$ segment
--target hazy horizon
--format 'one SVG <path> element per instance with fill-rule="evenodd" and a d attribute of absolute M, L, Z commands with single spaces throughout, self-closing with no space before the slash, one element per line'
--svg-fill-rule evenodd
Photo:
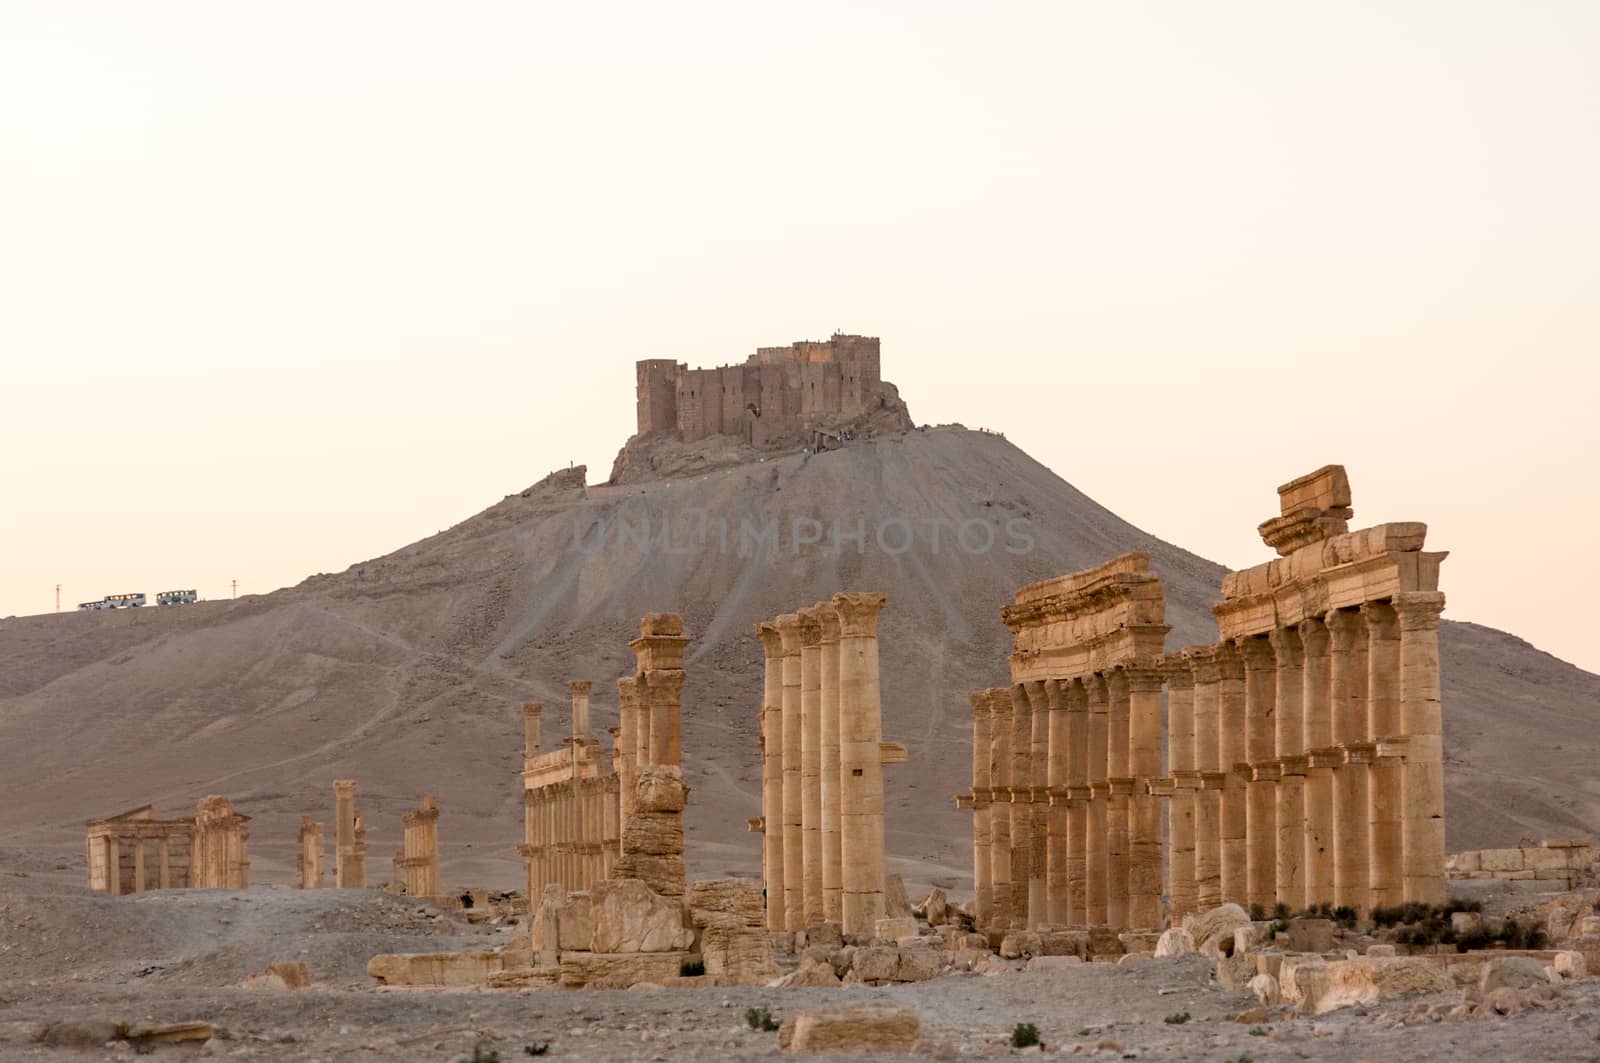
<path fill-rule="evenodd" d="M 1587 4 L 1407 3 L 1293 11 L 1250 4 L 809 6 L 530 6 L 282 5 L 263 12 L 192 4 L 16 3 L 0 14 L 0 151 L 12 193 L 0 202 L 0 339 L 6 386 L 0 616 L 42 613 L 122 591 L 264 592 L 401 548 L 575 461 L 600 482 L 634 425 L 633 360 L 663 356 L 705 367 L 836 329 L 882 337 L 883 367 L 920 423 L 995 428 L 1090 497 L 1151 534 L 1235 569 L 1270 558 L 1254 528 L 1276 512 L 1275 485 L 1331 461 L 1349 467 L 1357 526 L 1420 519 L 1445 561 L 1446 616 L 1503 628 L 1589 670 L 1600 669 L 1588 608 L 1599 599 L 1595 489 L 1600 188 L 1600 9 Z"/>

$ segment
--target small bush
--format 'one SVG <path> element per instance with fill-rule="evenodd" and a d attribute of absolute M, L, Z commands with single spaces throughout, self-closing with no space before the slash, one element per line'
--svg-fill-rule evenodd
<path fill-rule="evenodd" d="M 1256 922 L 1265 921 L 1266 917 L 1266 909 L 1261 903 L 1254 903 L 1250 905 L 1249 912 L 1250 919 Z"/>
<path fill-rule="evenodd" d="M 543 1056 L 548 1053 L 550 1046 L 547 1042 L 542 1043 L 536 1042 L 524 1046 L 524 1052 L 530 1056 Z"/>
<path fill-rule="evenodd" d="M 1281 921 L 1286 920 L 1291 917 L 1291 910 L 1288 904 L 1280 901 L 1275 904 L 1273 913 L 1276 919 Z"/>
<path fill-rule="evenodd" d="M 1191 1016 L 1189 1012 L 1185 1011 L 1184 1012 L 1176 1013 L 1166 1016 L 1164 1022 L 1168 1024 L 1178 1025 L 1186 1023 L 1190 1020 Z"/>
<path fill-rule="evenodd" d="M 1330 918 L 1336 923 L 1348 929 L 1354 928 L 1358 918 L 1357 910 L 1350 906 L 1342 905 L 1331 909 Z"/>
<path fill-rule="evenodd" d="M 1251 1027 L 1247 1033 L 1251 1036 L 1262 1037 L 1267 1036 L 1268 1030 L 1263 1026 L 1257 1025 Z"/>
<path fill-rule="evenodd" d="M 1239 1056 L 1225 1061 L 1225 1063 L 1254 1063 L 1253 1057 L 1252 1057 L 1247 1054 L 1242 1054 Z"/>
<path fill-rule="evenodd" d="M 1024 1048 L 1042 1044 L 1039 1031 L 1033 1023 L 1019 1023 L 1014 1028 L 1011 1035 L 1011 1043 L 1013 1047 Z"/>
<path fill-rule="evenodd" d="M 770 1032 L 779 1029 L 780 1024 L 766 1007 L 752 1007 L 746 1010 L 745 1016 L 747 1023 L 752 1029 Z"/>
<path fill-rule="evenodd" d="M 698 977 L 705 975 L 705 967 L 703 961 L 686 961 L 680 964 L 680 976 L 685 977 Z"/>
<path fill-rule="evenodd" d="M 1455 942 L 1455 946 L 1458 953 L 1465 953 L 1469 951 L 1486 949 L 1496 940 L 1495 935 L 1486 927 L 1480 925 L 1457 936 Z"/>
<path fill-rule="evenodd" d="M 461 1063 L 501 1063 L 501 1058 L 497 1050 L 486 1043 L 481 1042 L 474 1047 L 473 1054 L 469 1057 L 461 1057 Z"/>

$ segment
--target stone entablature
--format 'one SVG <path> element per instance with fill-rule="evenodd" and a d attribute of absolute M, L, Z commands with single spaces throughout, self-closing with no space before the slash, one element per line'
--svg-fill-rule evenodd
<path fill-rule="evenodd" d="M 836 334 L 826 341 L 802 341 L 786 347 L 760 348 L 742 364 L 697 370 L 671 359 L 648 359 L 637 362 L 637 433 L 678 432 L 689 443 L 714 435 L 730 435 L 756 445 L 804 436 L 812 422 L 834 416 L 846 418 L 900 405 L 897 392 L 880 377 L 880 341 L 875 337 Z M 908 415 L 893 427 L 911 428 Z"/>
<path fill-rule="evenodd" d="M 1445 864 L 1446 877 L 1453 880 L 1475 880 L 1488 879 L 1521 884 L 1527 889 L 1543 891 L 1562 891 L 1593 886 L 1600 882 L 1600 852 L 1588 839 L 1545 839 L 1537 845 L 1525 844 L 1519 847 L 1468 851 L 1448 855 Z"/>

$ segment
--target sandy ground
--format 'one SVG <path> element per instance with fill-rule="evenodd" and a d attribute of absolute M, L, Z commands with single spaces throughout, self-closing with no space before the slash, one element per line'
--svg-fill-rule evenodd
<path fill-rule="evenodd" d="M 1563 987 L 1554 1006 L 1494 1020 L 1432 1021 L 1413 1015 L 1419 1007 L 1454 1005 L 1456 997 L 1412 998 L 1312 1019 L 1270 1018 L 1262 1024 L 1229 1020 L 1255 1005 L 1248 993 L 1214 985 L 1209 963 L 1196 956 L 1126 967 L 1106 964 L 995 976 L 959 975 L 898 987 L 642 989 L 623 992 L 378 990 L 364 973 L 367 957 L 381 951 L 446 951 L 504 942 L 525 927 L 472 927 L 425 904 L 372 891 L 175 891 L 116 899 L 74 890 L 38 895 L 12 876 L 0 880 L 0 1059 L 17 1060 L 105 1059 L 133 1055 L 128 1046 L 47 1047 L 32 1040 L 46 1022 L 98 1020 L 142 1025 L 203 1020 L 221 1030 L 206 1055 L 253 1060 L 458 1060 L 485 1043 L 508 1061 L 527 1057 L 523 1045 L 549 1043 L 549 1058 L 601 1060 L 758 1059 L 777 1055 L 776 1034 L 751 1030 L 743 1018 L 746 1007 L 763 1006 L 780 1018 L 814 1006 L 882 1000 L 915 1009 L 923 1025 L 923 1042 L 914 1054 L 871 1058 L 946 1059 L 1011 1054 L 1006 1041 L 1016 1023 L 1035 1023 L 1051 1053 L 1118 1059 L 1238 1061 L 1446 1059 L 1469 1052 L 1474 1059 L 1587 1060 L 1600 1059 L 1600 978 Z M 300 992 L 243 988 L 243 979 L 269 962 L 304 961 L 316 984 Z M 200 1058 L 197 1046 L 164 1046 L 154 1052 L 160 1058 Z M 1191 1018 L 1181 1026 L 1163 1020 L 1185 1011 Z"/>

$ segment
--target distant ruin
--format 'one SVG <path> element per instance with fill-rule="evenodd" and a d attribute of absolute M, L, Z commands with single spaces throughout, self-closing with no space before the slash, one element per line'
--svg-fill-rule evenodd
<path fill-rule="evenodd" d="M 742 364 L 697 370 L 671 359 L 648 359 L 637 362 L 637 434 L 676 433 L 687 444 L 715 435 L 726 435 L 757 446 L 783 442 L 814 445 L 843 438 L 853 421 L 875 418 L 871 431 L 907 430 L 913 425 L 895 387 L 881 379 L 879 338 L 836 333 L 827 341 L 801 341 L 788 346 L 760 348 Z"/>
<path fill-rule="evenodd" d="M 88 889 L 116 895 L 138 893 L 154 889 L 193 888 L 245 888 L 249 885 L 248 817 L 238 814 L 224 797 L 213 795 L 201 799 L 194 817 L 170 820 L 156 819 L 152 805 L 145 805 L 102 820 L 89 821 L 86 830 Z"/>

